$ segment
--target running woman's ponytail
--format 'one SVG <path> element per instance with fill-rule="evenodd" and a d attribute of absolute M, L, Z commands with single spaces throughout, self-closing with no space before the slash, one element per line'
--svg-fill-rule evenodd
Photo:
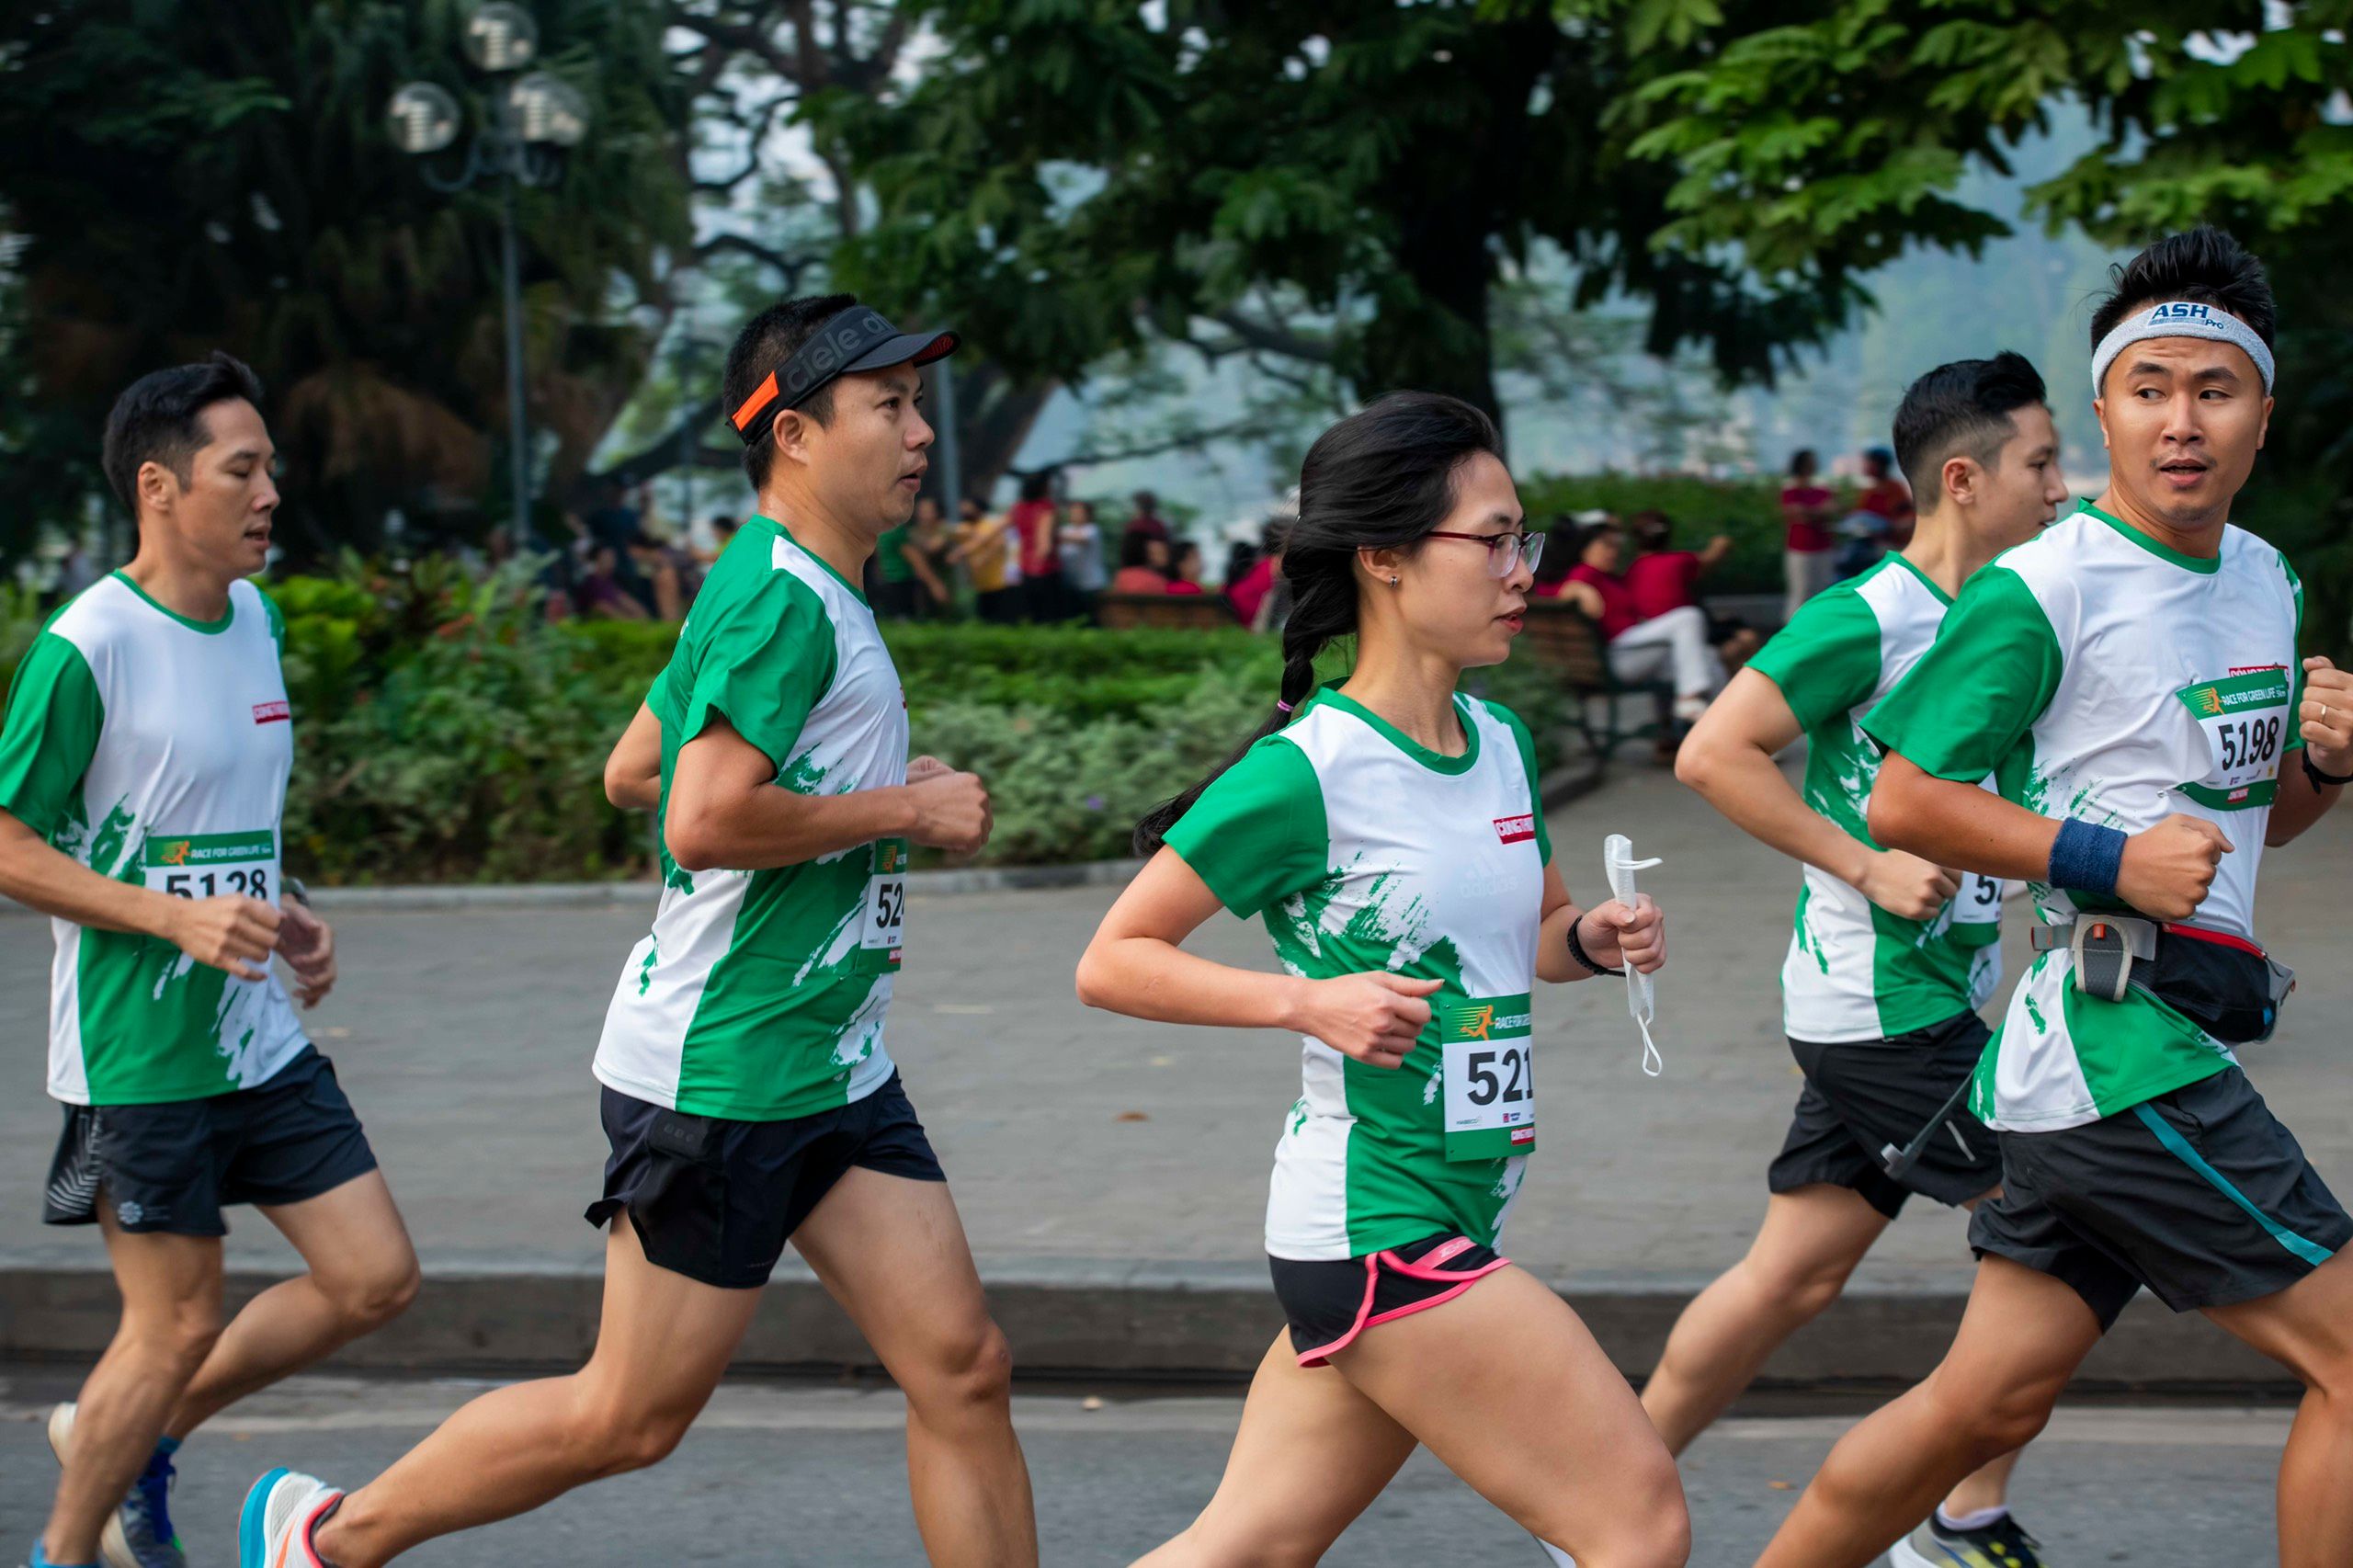
<path fill-rule="evenodd" d="M 1209 776 L 1144 816 L 1134 832 L 1134 850 L 1148 857 L 1204 790 L 1257 741 L 1281 729 L 1315 688 L 1314 662 L 1332 641 L 1358 631 L 1358 588 L 1355 563 L 1358 551 L 1408 547 L 1439 526 L 1454 506 L 1454 478 L 1459 466 L 1479 452 L 1501 457 L 1498 432 L 1484 412 L 1461 400 L 1434 392 L 1396 392 L 1382 397 L 1329 428 L 1310 448 L 1302 469 L 1299 517 L 1286 533 L 1279 572 L 1291 592 L 1291 609 L 1283 631 L 1283 667 L 1278 700 L 1262 724 Z"/>

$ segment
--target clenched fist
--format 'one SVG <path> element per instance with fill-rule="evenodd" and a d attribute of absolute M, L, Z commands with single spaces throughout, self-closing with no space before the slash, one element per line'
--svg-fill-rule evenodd
<path fill-rule="evenodd" d="M 2187 922 L 2205 898 L 2216 875 L 2220 858 L 2234 847 L 2218 826 L 2203 819 L 2177 813 L 2128 838 L 2118 876 L 2116 892 L 2129 906 L 2154 919 Z"/>
<path fill-rule="evenodd" d="M 1427 997 L 1440 988 L 1438 980 L 1405 977 L 1383 971 L 1363 972 L 1308 983 L 1294 1022 L 1299 1032 L 1309 1035 L 1347 1056 L 1370 1065 L 1393 1069 L 1400 1066 L 1432 1016 Z"/>

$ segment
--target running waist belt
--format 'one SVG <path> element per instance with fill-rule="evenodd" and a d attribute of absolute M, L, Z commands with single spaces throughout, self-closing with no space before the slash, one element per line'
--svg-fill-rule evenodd
<path fill-rule="evenodd" d="M 2135 988 L 2171 1007 L 2216 1039 L 2232 1045 L 2260 1042 L 2272 1036 L 2280 1007 L 2296 983 L 2293 971 L 2275 961 L 2256 943 L 2228 934 L 2131 915 L 2082 915 L 2075 922 L 2035 926 L 2030 933 L 2031 945 L 2038 952 L 2065 949 L 2074 955 L 2074 984 L 2077 990 L 2109 1001 L 2121 1001 Z"/>

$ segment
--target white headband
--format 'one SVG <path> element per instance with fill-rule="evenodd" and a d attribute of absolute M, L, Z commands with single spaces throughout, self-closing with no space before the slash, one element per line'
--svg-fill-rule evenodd
<path fill-rule="evenodd" d="M 2258 369 L 2267 395 L 2272 391 L 2275 370 L 2273 353 L 2251 327 L 2235 316 L 2206 303 L 2177 301 L 2160 303 L 2119 324 L 2101 342 L 2094 354 L 2092 375 L 2095 398 L 2102 397 L 2105 374 L 2126 346 L 2143 340 L 2164 337 L 2193 337 L 2231 343 L 2245 351 Z"/>

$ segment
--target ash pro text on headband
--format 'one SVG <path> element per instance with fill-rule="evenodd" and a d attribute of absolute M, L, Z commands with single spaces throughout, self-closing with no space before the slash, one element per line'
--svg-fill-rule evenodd
<path fill-rule="evenodd" d="M 2274 355 L 2253 328 L 2225 310 L 2201 302 L 2177 301 L 2163 302 L 2121 322 L 2105 336 L 2094 354 L 2092 377 L 2095 398 L 2102 396 L 2106 372 L 2126 347 L 2136 342 L 2161 337 L 2195 337 L 2231 343 L 2245 351 L 2258 369 L 2266 394 L 2272 391 L 2275 373 Z"/>

